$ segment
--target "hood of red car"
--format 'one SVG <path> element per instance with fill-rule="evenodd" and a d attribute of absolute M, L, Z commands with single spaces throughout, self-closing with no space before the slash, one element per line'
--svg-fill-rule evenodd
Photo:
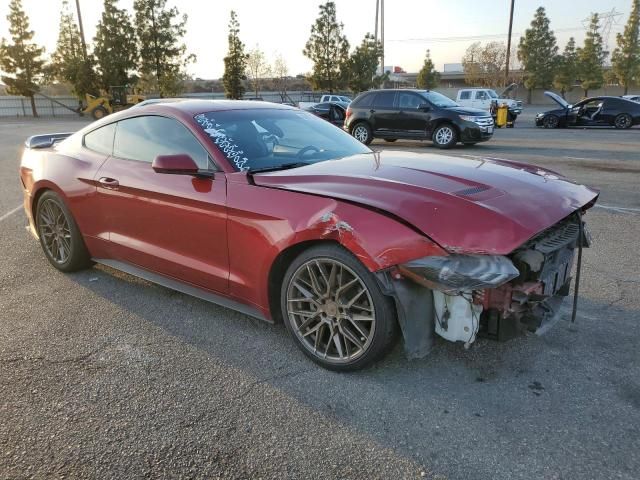
<path fill-rule="evenodd" d="M 386 151 L 321 162 L 298 168 L 254 175 L 254 181 L 257 185 L 335 198 L 382 210 L 414 226 L 447 250 L 460 253 L 508 254 L 534 236 L 582 207 L 591 207 L 599 193 L 587 187 L 576 184 L 556 173 L 539 167 L 515 162 L 477 158 L 462 158 L 444 155 Z"/>

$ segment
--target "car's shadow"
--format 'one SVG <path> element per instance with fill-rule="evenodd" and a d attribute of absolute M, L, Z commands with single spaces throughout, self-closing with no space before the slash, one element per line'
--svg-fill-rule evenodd
<path fill-rule="evenodd" d="M 486 459 L 518 458 L 523 467 L 533 472 L 537 463 L 528 457 L 530 448 L 536 448 L 535 457 L 546 458 L 546 465 L 563 465 L 566 442 L 580 441 L 580 450 L 572 462 L 591 462 L 605 441 L 619 442 L 619 432 L 606 420 L 601 406 L 591 400 L 594 395 L 616 396 L 619 409 L 630 403 L 640 409 L 640 385 L 621 378 L 619 364 L 633 363 L 639 335 L 631 313 L 582 300 L 581 312 L 590 312 L 588 316 L 580 315 L 578 325 L 568 323 L 568 311 L 564 311 L 562 320 L 545 336 L 528 335 L 502 343 L 481 339 L 469 350 L 439 339 L 430 355 L 422 360 L 407 361 L 399 344 L 385 360 L 364 371 L 342 374 L 326 371 L 309 361 L 295 346 L 282 325 L 271 325 L 232 311 L 122 274 L 103 266 L 70 276 L 76 283 L 223 363 L 247 373 L 266 388 L 275 388 L 339 423 L 366 434 L 380 443 L 452 477 L 493 478 L 492 462 Z M 485 461 L 456 461 L 461 451 Z M 570 433 L 558 433 L 558 427 L 570 424 Z"/>

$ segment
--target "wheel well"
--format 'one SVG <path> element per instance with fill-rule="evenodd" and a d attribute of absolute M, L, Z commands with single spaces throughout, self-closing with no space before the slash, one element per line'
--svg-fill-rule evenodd
<path fill-rule="evenodd" d="M 360 124 L 364 124 L 367 125 L 371 130 L 371 127 L 366 120 L 357 120 L 351 124 L 349 131 L 349 133 L 352 133 L 356 126 Z"/>
<path fill-rule="evenodd" d="M 457 125 L 451 121 L 447 119 L 440 119 L 435 125 L 431 131 L 430 134 L 429 138 L 431 138 L 436 129 L 443 125 L 444 124 L 446 124 L 452 127 L 456 133 L 459 141 L 460 135 L 460 130 Z"/>
<path fill-rule="evenodd" d="M 33 197 L 31 204 L 31 210 L 34 223 L 34 224 L 37 229 L 37 218 L 36 211 L 39 199 L 42 195 L 52 189 L 46 188 L 40 188 L 40 189 L 36 191 L 35 195 Z"/>
<path fill-rule="evenodd" d="M 280 291 L 286 270 L 294 259 L 303 251 L 315 245 L 331 243 L 339 244 L 339 242 L 332 240 L 309 240 L 290 246 L 278 254 L 273 263 L 270 270 L 268 280 L 268 291 L 269 307 L 272 319 L 277 323 L 282 322 L 282 318 L 280 306 Z"/>

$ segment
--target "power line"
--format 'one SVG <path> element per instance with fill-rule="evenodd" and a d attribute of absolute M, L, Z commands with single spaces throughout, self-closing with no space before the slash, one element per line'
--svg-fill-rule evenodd
<path fill-rule="evenodd" d="M 506 38 L 509 33 L 501 33 L 499 34 L 490 34 L 480 35 L 462 36 L 440 37 L 409 38 L 405 39 L 388 39 L 387 42 L 409 42 L 422 43 L 426 42 L 441 43 L 451 43 L 461 41 L 468 41 L 485 40 Z M 574 27 L 568 28 L 554 29 L 554 32 L 563 33 L 579 31 L 584 31 L 584 27 Z M 515 32 L 511 35 L 520 36 L 524 34 L 521 32 Z"/>

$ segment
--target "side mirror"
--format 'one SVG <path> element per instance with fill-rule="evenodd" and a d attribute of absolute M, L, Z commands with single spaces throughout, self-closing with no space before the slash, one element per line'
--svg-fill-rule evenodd
<path fill-rule="evenodd" d="M 169 155 L 159 155 L 153 160 L 152 165 L 153 170 L 157 173 L 185 175 L 197 175 L 199 172 L 199 168 L 193 159 L 188 154 L 173 154 Z"/>
<path fill-rule="evenodd" d="M 422 103 L 418 106 L 418 110 L 423 111 L 425 112 L 430 110 L 430 105 L 427 103 Z"/>

